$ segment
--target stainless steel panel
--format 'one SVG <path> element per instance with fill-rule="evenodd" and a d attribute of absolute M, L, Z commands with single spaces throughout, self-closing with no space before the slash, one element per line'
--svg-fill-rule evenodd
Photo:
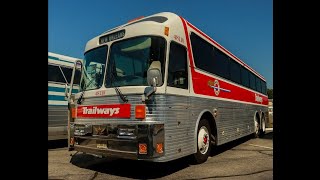
<path fill-rule="evenodd" d="M 199 114 L 205 109 L 214 110 L 212 109 L 217 109 L 218 116 L 215 119 L 217 127 L 217 144 L 220 145 L 250 134 L 254 132 L 254 116 L 255 112 L 260 110 L 267 111 L 267 107 L 263 107 L 255 105 L 250 105 L 242 103 L 231 102 L 204 98 L 170 95 L 153 95 L 154 101 L 151 103 L 147 103 L 146 112 L 146 121 L 140 122 L 142 121 L 134 119 L 134 105 L 138 104 L 142 104 L 140 93 L 139 95 L 127 95 L 130 105 L 131 103 L 131 115 L 132 119 L 77 119 L 75 123 L 91 122 L 95 124 L 103 123 L 107 122 L 111 124 L 130 124 L 141 123 L 164 122 L 165 137 L 165 143 L 164 147 L 166 155 L 156 159 L 149 159 L 153 161 L 166 161 L 176 159 L 194 153 L 196 149 L 196 138 L 195 127 Z M 122 100 L 116 96 L 107 96 L 103 97 L 100 97 L 84 99 L 82 105 L 115 104 L 122 103 Z"/>

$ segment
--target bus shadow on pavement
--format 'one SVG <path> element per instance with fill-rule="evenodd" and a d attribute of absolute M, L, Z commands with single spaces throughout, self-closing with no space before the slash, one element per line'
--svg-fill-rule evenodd
<path fill-rule="evenodd" d="M 124 177 L 138 179 L 146 179 L 161 178 L 181 170 L 186 168 L 194 164 L 190 157 L 190 156 L 185 157 L 175 160 L 168 162 L 158 163 L 160 162 L 151 162 L 135 160 L 131 160 L 115 158 L 104 158 L 96 157 L 92 155 L 81 153 L 77 153 L 72 156 L 70 161 L 72 164 L 81 168 L 89 169 L 100 173 L 107 174 Z M 220 146 L 212 148 L 210 155 L 211 157 L 229 150 L 235 147 L 252 139 L 251 135 L 238 139 Z"/>
<path fill-rule="evenodd" d="M 82 168 L 88 169 L 105 174 L 107 174 L 124 177 L 138 179 L 147 179 L 160 178 L 171 174 L 181 170 L 190 166 L 189 157 L 185 157 L 175 160 L 168 162 L 158 163 L 160 162 L 150 162 L 133 160 L 110 158 L 101 158 L 86 154 L 79 154 L 73 155 L 70 161 L 72 164 Z"/>
<path fill-rule="evenodd" d="M 48 149 L 54 149 L 68 147 L 68 143 L 67 139 L 63 139 L 59 140 L 52 140 L 48 141 Z"/>
<path fill-rule="evenodd" d="M 272 140 L 273 138 L 273 132 L 268 132 L 270 133 L 266 133 L 261 139 L 268 139 Z"/>
<path fill-rule="evenodd" d="M 239 139 L 232 141 L 222 145 L 212 148 L 210 156 L 214 156 L 224 152 L 233 148 L 250 140 L 254 138 L 253 135 L 249 135 L 244 137 L 243 137 Z M 268 139 L 272 140 L 273 138 L 273 132 L 267 132 L 263 137 L 259 137 L 259 139 Z"/>
<path fill-rule="evenodd" d="M 253 135 L 249 135 L 241 138 L 227 143 L 216 147 L 214 147 L 211 149 L 211 153 L 210 155 L 211 157 L 219 154 L 229 150 L 235 147 L 248 141 L 253 138 Z"/>

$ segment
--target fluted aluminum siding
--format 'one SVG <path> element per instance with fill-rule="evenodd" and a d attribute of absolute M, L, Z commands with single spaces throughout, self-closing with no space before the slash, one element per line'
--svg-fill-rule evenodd
<path fill-rule="evenodd" d="M 253 118 L 256 111 L 265 109 L 264 107 L 239 103 L 204 98 L 169 95 L 153 95 L 154 100 L 152 104 L 147 104 L 146 111 L 146 122 L 151 121 L 163 122 L 165 126 L 165 156 L 153 160 L 156 161 L 166 161 L 176 159 L 191 154 L 195 153 L 196 145 L 196 139 L 195 126 L 200 113 L 205 109 L 208 109 L 212 112 L 215 107 L 218 111 L 218 115 L 216 119 L 216 123 L 218 131 L 217 143 L 220 145 L 236 139 L 250 134 L 254 132 L 254 123 Z M 106 96 L 104 97 L 96 97 L 88 99 L 84 99 L 82 105 L 115 104 L 122 103 L 122 100 L 117 96 Z M 88 122 L 93 123 L 124 123 L 133 124 L 137 122 L 141 123 L 141 121 L 132 119 L 79 119 L 75 121 L 84 123 Z M 131 103 L 131 117 L 134 117 L 134 108 L 136 104 L 141 104 L 141 94 L 139 95 L 127 95 L 130 105 Z"/>
<path fill-rule="evenodd" d="M 68 122 L 68 110 L 67 106 L 48 106 L 48 127 L 57 127 L 62 126 L 66 127 Z"/>

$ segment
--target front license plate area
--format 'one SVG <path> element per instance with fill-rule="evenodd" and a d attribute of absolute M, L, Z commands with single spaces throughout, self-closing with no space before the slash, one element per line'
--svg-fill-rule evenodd
<path fill-rule="evenodd" d="M 106 142 L 102 141 L 98 141 L 96 142 L 97 148 L 102 149 L 107 149 L 107 145 Z"/>

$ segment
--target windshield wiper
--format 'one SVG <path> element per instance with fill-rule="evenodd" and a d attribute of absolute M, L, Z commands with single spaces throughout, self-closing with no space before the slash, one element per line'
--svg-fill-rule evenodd
<path fill-rule="evenodd" d="M 127 97 L 123 95 L 119 88 L 118 87 L 114 87 L 117 93 L 123 101 L 125 103 L 129 102 L 128 101 Z"/>
<path fill-rule="evenodd" d="M 114 86 L 116 92 L 120 97 L 124 103 L 127 103 L 128 101 L 127 97 L 124 95 L 123 94 L 117 86 Z M 115 76 L 114 78 L 113 72 L 109 73 L 111 74 L 110 77 L 111 77 L 110 82 L 111 80 L 111 85 L 112 87 L 114 80 L 115 82 Z"/>
<path fill-rule="evenodd" d="M 114 86 L 116 92 L 120 97 L 123 101 L 123 102 L 127 103 L 128 101 L 127 97 L 124 95 L 123 94 L 117 86 Z M 111 85 L 113 85 L 113 82 L 115 79 L 112 73 L 111 74 L 111 79 L 112 77 L 111 81 Z"/>

